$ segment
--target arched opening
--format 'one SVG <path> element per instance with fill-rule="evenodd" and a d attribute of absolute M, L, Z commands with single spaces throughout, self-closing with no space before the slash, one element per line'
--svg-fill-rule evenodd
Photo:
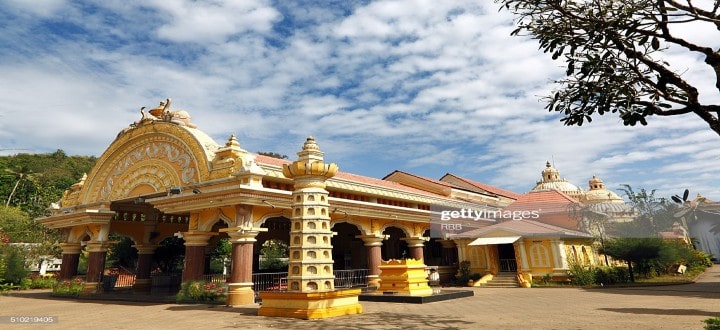
<path fill-rule="evenodd" d="M 443 258 L 443 248 L 441 244 L 437 240 L 437 238 L 431 238 L 425 242 L 423 249 L 424 260 L 426 265 L 430 266 L 431 265 L 435 266 L 444 265 L 449 265 L 445 262 L 447 258 Z M 426 230 L 423 235 L 423 237 L 430 237 L 430 230 Z"/>
<path fill-rule="evenodd" d="M 334 270 L 363 269 L 367 268 L 367 253 L 362 240 L 355 237 L 362 234 L 356 225 L 343 222 L 337 223 L 331 229 L 338 234 L 331 238 L 331 243 L 333 247 Z"/>
<path fill-rule="evenodd" d="M 398 259 L 410 258 L 407 242 L 400 239 L 406 237 L 405 232 L 401 229 L 397 227 L 392 226 L 386 228 L 382 234 L 390 237 L 382 243 L 381 254 L 383 260 Z"/>
<path fill-rule="evenodd" d="M 261 226 L 261 228 L 267 228 L 268 231 L 259 233 L 256 238 L 257 242 L 253 246 L 253 272 L 287 272 L 287 265 L 288 255 L 281 252 L 275 254 L 275 247 L 279 250 L 287 250 L 290 244 L 290 236 L 291 222 L 288 218 L 282 217 L 274 217 L 266 220 Z M 262 256 L 263 247 L 267 253 L 272 252 L 272 255 Z"/>

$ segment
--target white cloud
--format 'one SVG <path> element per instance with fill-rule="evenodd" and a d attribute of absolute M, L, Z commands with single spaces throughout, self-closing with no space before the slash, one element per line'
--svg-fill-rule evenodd
<path fill-rule="evenodd" d="M 140 106 L 152 107 L 167 97 L 173 98 L 173 107 L 189 111 L 197 125 L 222 144 L 233 133 L 249 151 L 275 151 L 294 157 L 307 135 L 315 135 L 329 160 L 360 174 L 381 176 L 399 168 L 433 178 L 449 172 L 521 192 L 532 188 L 547 160 L 554 160 L 562 175 L 583 188 L 592 175 L 600 175 L 611 189 L 624 183 L 676 193 L 679 187 L 719 196 L 719 180 L 711 175 L 720 158 L 716 136 L 705 123 L 691 115 L 670 118 L 652 117 L 648 127 L 624 127 L 616 116 L 608 115 L 582 127 L 564 127 L 558 113 L 548 113 L 540 99 L 554 87 L 550 81 L 563 75 L 562 67 L 537 49 L 536 40 L 509 36 L 513 18 L 490 2 L 464 1 L 369 1 L 325 3 L 318 2 L 273 4 L 269 1 L 110 1 L 98 4 L 95 11 L 88 11 L 83 2 L 53 2 L 42 11 L 31 12 L 15 8 L 0 36 L 0 90 L 0 148 L 29 147 L 40 153 L 62 149 L 71 154 L 100 154 L 120 130 L 139 118 Z M 689 68 L 703 67 L 699 59 L 674 50 L 668 56 Z M 705 70 L 690 70 L 687 77 L 713 91 Z"/>

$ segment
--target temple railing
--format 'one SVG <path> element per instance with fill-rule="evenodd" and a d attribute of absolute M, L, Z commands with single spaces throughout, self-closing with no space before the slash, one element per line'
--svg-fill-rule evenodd
<path fill-rule="evenodd" d="M 514 259 L 499 259 L 499 262 L 500 272 L 517 272 L 517 267 L 516 260 Z"/>

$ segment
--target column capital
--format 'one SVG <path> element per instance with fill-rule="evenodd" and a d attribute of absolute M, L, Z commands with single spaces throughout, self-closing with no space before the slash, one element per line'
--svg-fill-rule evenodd
<path fill-rule="evenodd" d="M 157 248 L 158 246 L 159 245 L 140 244 L 141 245 L 136 244 L 131 246 L 137 249 L 138 254 L 153 254 Z"/>
<path fill-rule="evenodd" d="M 109 247 L 112 242 L 89 242 L 85 245 L 87 246 L 87 251 L 90 252 L 107 252 L 108 247 Z"/>
<path fill-rule="evenodd" d="M 408 247 L 423 247 L 425 242 L 429 241 L 429 237 L 411 237 L 407 238 L 401 238 L 401 240 L 406 241 L 408 245 Z"/>
<path fill-rule="evenodd" d="M 59 245 L 62 250 L 62 254 L 80 254 L 82 247 L 80 243 L 60 243 Z"/>
<path fill-rule="evenodd" d="M 256 237 L 259 233 L 268 231 L 267 228 L 256 227 L 250 226 L 236 226 L 238 227 L 225 228 L 221 228 L 219 232 L 224 232 L 228 234 L 232 243 L 252 243 L 256 242 Z"/>
<path fill-rule="evenodd" d="M 185 241 L 185 246 L 207 246 L 208 242 L 211 237 L 220 234 L 215 232 L 199 231 L 189 231 L 187 232 L 182 232 L 182 237 Z"/>
<path fill-rule="evenodd" d="M 358 235 L 354 237 L 361 239 L 364 243 L 364 246 L 381 246 L 383 241 L 387 239 L 389 237 L 385 235 L 375 234 L 372 234 L 368 235 Z"/>
<path fill-rule="evenodd" d="M 473 239 L 469 238 L 457 238 L 452 240 L 456 243 L 456 245 L 459 247 L 464 247 L 471 243 Z"/>

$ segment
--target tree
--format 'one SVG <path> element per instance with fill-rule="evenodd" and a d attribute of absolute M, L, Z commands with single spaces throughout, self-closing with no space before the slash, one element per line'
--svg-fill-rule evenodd
<path fill-rule="evenodd" d="M 609 256 L 615 259 L 627 262 L 631 282 L 635 281 L 633 269 L 633 264 L 640 265 L 654 259 L 659 258 L 662 247 L 662 240 L 658 238 L 616 238 L 611 240 L 607 240 L 600 252 Z"/>
<path fill-rule="evenodd" d="M 288 159 L 288 156 L 283 154 L 272 152 L 264 152 L 258 151 L 260 152 L 256 152 L 260 155 L 262 155 L 274 158 L 283 159 Z"/>
<path fill-rule="evenodd" d="M 637 192 L 629 185 L 622 185 L 622 190 L 632 206 L 636 213 L 635 219 L 631 222 L 618 224 L 614 226 L 616 235 L 624 237 L 657 237 L 659 231 L 668 231 L 672 229 L 675 222 L 679 220 L 673 216 L 679 208 L 676 204 L 665 198 L 655 196 L 655 190 L 648 191 L 641 187 Z"/>
<path fill-rule="evenodd" d="M 690 30 L 697 34 L 710 33 L 697 30 L 720 31 L 719 1 L 693 2 L 689 0 L 634 0 L 628 1 L 606 0 L 585 1 L 565 0 L 495 0 L 517 15 L 517 28 L 511 35 L 529 35 L 538 40 L 541 49 L 555 60 L 562 58 L 567 65 L 566 77 L 557 81 L 558 88 L 548 97 L 546 109 L 562 113 L 564 125 L 582 125 L 585 121 L 590 122 L 595 114 L 617 113 L 626 125 L 647 124 L 647 117 L 652 115 L 667 116 L 694 114 L 706 122 L 720 136 L 719 104 L 708 104 L 708 98 L 683 75 L 686 62 L 674 68 L 666 50 L 685 52 L 687 56 L 702 57 L 712 76 L 703 79 L 714 82 L 715 91 L 708 91 L 714 96 L 720 89 L 720 51 L 693 41 L 682 33 Z"/>
<path fill-rule="evenodd" d="M 259 253 L 263 256 L 261 257 L 259 268 L 262 269 L 281 270 L 287 267 L 287 260 L 289 249 L 288 245 L 281 240 L 273 239 L 269 239 L 263 243 Z"/>

